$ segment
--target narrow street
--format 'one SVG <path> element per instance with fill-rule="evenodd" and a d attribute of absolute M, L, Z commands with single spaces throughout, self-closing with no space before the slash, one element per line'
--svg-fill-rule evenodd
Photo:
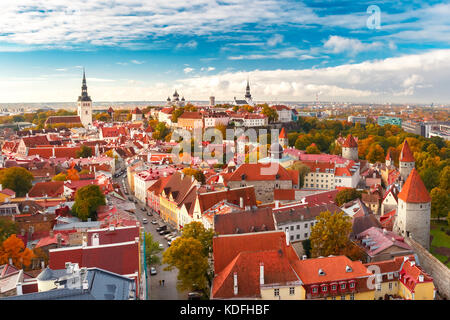
<path fill-rule="evenodd" d="M 175 267 L 172 271 L 168 271 L 162 270 L 168 265 L 147 265 L 147 274 L 148 300 L 187 300 L 187 296 L 188 292 L 178 292 L 176 287 L 178 271 Z M 135 216 L 141 222 L 144 227 L 144 230 L 151 233 L 154 241 L 163 244 L 164 248 L 159 255 L 162 262 L 162 252 L 168 248 L 167 240 L 156 231 L 159 224 L 164 224 L 164 223 L 157 213 L 152 212 L 152 216 L 148 216 L 142 209 L 144 206 L 148 211 L 152 210 L 132 195 L 127 182 L 126 174 L 114 179 L 123 188 L 123 178 L 128 192 L 127 197 L 131 197 L 133 200 L 137 200 Z M 157 272 L 157 275 L 150 275 L 150 267 L 154 266 Z M 164 280 L 164 287 L 159 284 L 159 280 Z M 148 220 L 148 224 L 143 224 L 144 217 Z M 151 220 L 156 220 L 158 224 L 152 224 Z"/>

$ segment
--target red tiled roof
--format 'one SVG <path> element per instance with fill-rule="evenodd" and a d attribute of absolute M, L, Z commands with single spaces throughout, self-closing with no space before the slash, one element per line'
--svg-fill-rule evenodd
<path fill-rule="evenodd" d="M 399 194 L 398 193 L 398 198 L 406 202 L 413 203 L 427 203 L 431 201 L 431 198 L 420 176 L 415 168 L 413 168 Z"/>
<path fill-rule="evenodd" d="M 88 230 L 87 241 L 88 239 L 88 246 L 92 246 L 94 234 L 97 234 L 99 238 L 99 245 L 111 244 L 116 243 L 132 241 L 136 238 L 140 236 L 139 230 L 139 226 L 136 225 L 137 221 L 134 221 L 134 227 L 120 227 L 109 229 L 111 228 L 107 228 L 96 230 Z"/>
<path fill-rule="evenodd" d="M 342 147 L 353 148 L 357 148 L 358 146 L 358 145 L 354 138 L 351 134 L 349 134 L 346 139 L 342 145 Z"/>
<path fill-rule="evenodd" d="M 57 269 L 64 269 L 66 262 L 78 263 L 80 267 L 95 267 L 99 268 L 122 275 L 132 274 L 139 271 L 139 258 L 140 250 L 138 242 L 123 242 L 118 244 L 80 247 L 81 246 L 49 250 L 49 268 L 54 270 Z"/>
<path fill-rule="evenodd" d="M 233 235 L 227 235 L 217 236 L 213 238 L 214 270 L 216 275 L 220 272 L 232 261 L 233 261 L 240 252 L 251 251 L 264 251 L 279 250 L 290 260 L 297 260 L 298 257 L 292 245 L 286 246 L 286 234 L 282 231 L 270 231 L 266 232 L 262 232 Z"/>
<path fill-rule="evenodd" d="M 227 178 L 227 180 L 232 181 L 241 181 L 243 176 L 244 175 L 246 181 L 272 181 L 277 180 L 275 175 L 279 175 L 278 180 L 293 180 L 292 176 L 287 169 L 278 164 L 273 163 L 268 165 L 266 164 L 259 163 L 255 164 L 242 164 L 233 172 Z M 264 170 L 269 171 L 272 165 L 277 167 L 277 171 L 270 174 L 264 174 Z"/>
<path fill-rule="evenodd" d="M 54 197 L 62 195 L 64 191 L 64 181 L 51 181 L 49 182 L 41 182 L 37 183 L 29 190 L 28 195 L 31 197 L 42 197 L 46 195 L 49 197 Z"/>
<path fill-rule="evenodd" d="M 142 112 L 137 106 L 132 112 L 132 114 L 142 114 Z"/>
<path fill-rule="evenodd" d="M 40 135 L 38 136 L 26 137 L 22 138 L 22 140 L 27 147 L 34 147 L 38 145 L 49 145 L 49 142 L 46 136 L 44 135 Z"/>
<path fill-rule="evenodd" d="M 415 162 L 414 156 L 409 147 L 409 145 L 406 139 L 405 140 L 400 154 L 399 161 L 402 162 Z"/>
<path fill-rule="evenodd" d="M 250 187 L 245 187 L 226 190 L 217 191 L 204 193 L 198 195 L 198 199 L 200 206 L 201 211 L 203 212 L 223 200 L 233 204 L 240 205 L 240 198 L 242 197 L 244 201 L 244 206 L 256 206 L 256 200 L 255 191 L 253 186 L 248 186 Z"/>
<path fill-rule="evenodd" d="M 341 280 L 354 279 L 360 277 L 364 277 L 372 275 L 360 261 L 352 261 L 345 256 L 334 256 L 328 257 L 294 261 L 293 265 L 294 269 L 300 276 L 304 284 L 314 284 L 326 282 L 341 281 Z M 352 270 L 351 272 L 346 272 L 346 266 L 350 266 Z M 319 269 L 323 270 L 325 274 L 323 275 L 319 275 Z"/>
<path fill-rule="evenodd" d="M 281 255 L 274 249 L 269 251 L 245 252 L 240 252 L 223 271 L 216 275 L 213 282 L 212 289 L 212 298 L 241 298 L 260 297 L 260 265 L 263 264 L 264 280 L 264 284 L 272 284 L 283 285 L 290 284 L 296 281 L 300 281 L 298 276 L 291 267 L 291 264 L 285 255 Z M 238 290 L 237 295 L 234 295 L 234 276 L 235 272 L 237 276 L 237 284 Z"/>
<path fill-rule="evenodd" d="M 199 112 L 186 112 L 186 111 L 177 119 L 202 119 L 202 114 Z"/>
<path fill-rule="evenodd" d="M 217 234 L 222 235 L 226 234 L 247 233 L 254 232 L 275 230 L 275 227 L 271 208 L 262 208 L 258 209 L 250 210 L 242 212 L 232 212 L 227 214 L 217 215 L 214 216 L 214 229 Z"/>

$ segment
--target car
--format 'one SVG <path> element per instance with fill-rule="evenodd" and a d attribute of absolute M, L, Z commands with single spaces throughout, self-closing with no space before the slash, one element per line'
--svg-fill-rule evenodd
<path fill-rule="evenodd" d="M 173 234 L 171 234 L 167 239 L 170 241 L 177 237 L 177 235 Z"/>
<path fill-rule="evenodd" d="M 159 232 L 167 229 L 167 226 L 165 225 L 161 225 L 155 229 L 157 230 L 155 231 Z"/>
<path fill-rule="evenodd" d="M 137 204 L 137 200 L 132 201 L 136 204 Z"/>
<path fill-rule="evenodd" d="M 202 293 L 198 292 L 189 292 L 188 295 L 188 300 L 201 300 L 201 299 L 203 295 Z"/>
<path fill-rule="evenodd" d="M 147 211 L 146 208 L 141 208 L 142 211 L 145 212 Z"/>
<path fill-rule="evenodd" d="M 147 224 L 148 222 L 149 221 L 145 218 L 143 218 L 142 222 L 144 223 L 142 224 Z"/>
<path fill-rule="evenodd" d="M 147 216 L 153 216 L 153 214 L 149 211 L 147 211 Z"/>
<path fill-rule="evenodd" d="M 159 222 L 155 219 L 154 219 L 150 222 L 154 225 L 158 223 Z"/>
<path fill-rule="evenodd" d="M 167 240 L 171 240 L 169 238 L 173 235 L 170 233 L 166 233 L 168 234 L 164 235 L 164 238 Z"/>
<path fill-rule="evenodd" d="M 155 267 L 151 267 L 150 272 L 151 275 L 156 275 L 157 273 L 156 268 Z"/>
<path fill-rule="evenodd" d="M 165 235 L 171 232 L 168 230 L 163 230 L 158 233 L 161 235 Z"/>
<path fill-rule="evenodd" d="M 164 247 L 162 243 L 159 243 L 159 248 L 161 249 L 165 248 Z"/>
<path fill-rule="evenodd" d="M 129 202 L 130 201 L 132 201 L 134 200 L 130 197 L 128 197 Z"/>

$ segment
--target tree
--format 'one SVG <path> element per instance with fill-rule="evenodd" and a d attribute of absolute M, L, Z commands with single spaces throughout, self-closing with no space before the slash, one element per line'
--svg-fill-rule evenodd
<path fill-rule="evenodd" d="M 172 112 L 171 121 L 174 123 L 176 123 L 178 119 L 184 112 L 184 108 L 177 108 Z"/>
<path fill-rule="evenodd" d="M 80 149 L 76 153 L 77 158 L 87 158 L 92 156 L 92 150 L 89 146 L 83 145 L 82 145 Z"/>
<path fill-rule="evenodd" d="M 369 148 L 368 154 L 367 154 L 366 158 L 370 163 L 383 162 L 384 162 L 385 158 L 384 150 L 383 149 L 380 145 L 375 143 L 376 144 L 372 144 Z"/>
<path fill-rule="evenodd" d="M 67 175 L 64 173 L 62 172 L 58 174 L 54 176 L 53 176 L 52 180 L 55 181 L 66 181 L 67 179 Z"/>
<path fill-rule="evenodd" d="M 12 259 L 12 264 L 17 268 L 21 269 L 30 265 L 31 261 L 34 257 L 33 251 L 25 247 L 23 241 L 19 238 L 17 238 L 15 234 L 13 234 L 5 240 L 0 247 L 0 265 L 3 264 L 9 263 L 9 259 Z"/>
<path fill-rule="evenodd" d="M 275 109 L 274 109 L 270 107 L 266 104 L 262 107 L 261 113 L 268 117 L 268 121 L 269 123 L 274 122 L 278 120 L 278 114 Z"/>
<path fill-rule="evenodd" d="M 440 181 L 439 186 L 440 188 L 445 190 L 450 191 L 450 166 L 446 166 L 441 172 L 440 174 L 439 181 Z"/>
<path fill-rule="evenodd" d="M 78 173 L 78 171 L 72 166 L 71 168 L 67 170 L 67 180 L 71 180 L 75 181 L 80 179 Z"/>
<path fill-rule="evenodd" d="M 101 121 L 106 122 L 110 120 L 110 117 L 108 113 L 104 112 L 102 113 L 100 113 L 95 116 L 95 118 L 97 121 Z"/>
<path fill-rule="evenodd" d="M 197 170 L 189 167 L 185 168 L 181 171 L 186 175 L 189 175 L 194 177 L 197 181 L 203 184 L 204 184 L 206 180 L 205 176 L 201 170 Z"/>
<path fill-rule="evenodd" d="M 146 231 L 144 235 L 145 239 L 145 255 L 146 261 L 148 265 L 160 264 L 161 260 L 159 256 L 157 255 L 163 250 L 159 247 L 159 243 L 156 241 L 154 241 L 152 234 Z"/>
<path fill-rule="evenodd" d="M 89 218 L 96 220 L 97 216 L 96 211 L 99 206 L 106 204 L 105 197 L 98 185 L 87 185 L 77 190 L 75 196 L 75 200 L 74 204 L 72 208 L 72 213 L 79 218 L 85 221 Z"/>
<path fill-rule="evenodd" d="M 342 206 L 345 203 L 354 200 L 358 198 L 361 198 L 362 193 L 353 188 L 347 188 L 338 192 L 336 196 L 335 201 L 338 206 Z"/>
<path fill-rule="evenodd" d="M 419 172 L 419 174 L 424 183 L 426 187 L 429 191 L 438 186 L 439 186 L 439 172 L 437 168 L 433 167 L 428 167 L 423 170 Z"/>
<path fill-rule="evenodd" d="M 316 223 L 311 229 L 310 242 L 311 240 L 311 256 L 314 257 L 334 255 L 340 254 L 347 246 L 349 241 L 348 237 L 352 229 L 352 225 L 351 218 L 346 215 L 343 211 L 332 213 L 329 210 L 321 213 L 316 219 Z"/>
<path fill-rule="evenodd" d="M 0 219 L 0 243 L 1 243 L 13 234 L 15 234 L 18 232 L 18 228 L 17 224 L 13 221 L 12 220 Z"/>
<path fill-rule="evenodd" d="M 207 297 L 209 293 L 208 287 L 210 286 L 212 277 L 208 260 L 212 252 L 212 239 L 214 235 L 214 231 L 210 229 L 205 229 L 202 223 L 198 222 L 192 222 L 184 226 L 181 236 L 172 242 L 171 246 L 163 253 L 163 262 L 169 265 L 165 270 L 171 270 L 174 266 L 179 270 L 178 277 L 178 288 L 181 290 L 198 290 L 203 292 Z"/>
<path fill-rule="evenodd" d="M 306 151 L 307 154 L 320 154 L 320 150 L 318 148 L 315 144 L 311 144 L 311 145 L 307 147 L 305 151 Z"/>
<path fill-rule="evenodd" d="M 187 238 L 181 237 L 172 242 L 171 246 L 163 253 L 163 263 L 169 265 L 163 270 L 171 271 L 175 266 L 178 270 L 178 278 L 177 288 L 182 291 L 187 290 L 191 290 L 202 291 L 207 297 L 209 293 L 208 287 L 208 279 L 207 275 L 209 267 L 208 258 L 204 256 L 202 252 L 204 248 L 199 240 L 191 237 Z"/>
<path fill-rule="evenodd" d="M 305 177 L 310 171 L 310 167 L 300 161 L 296 161 L 290 168 L 290 169 L 299 171 L 299 177 L 300 187 L 301 189 L 304 185 L 304 181 Z"/>
<path fill-rule="evenodd" d="M 432 189 L 430 193 L 431 201 L 431 215 L 438 218 L 447 216 L 450 211 L 450 196 L 446 189 L 445 190 L 437 187 Z"/>
<path fill-rule="evenodd" d="M 20 167 L 9 167 L 11 168 L 4 169 L 0 171 L 0 183 L 2 184 L 3 188 L 7 188 L 11 189 L 16 192 L 16 196 L 21 197 L 25 196 L 27 192 L 31 189 L 32 185 L 32 181 L 34 180 L 34 176 L 27 169 Z"/>

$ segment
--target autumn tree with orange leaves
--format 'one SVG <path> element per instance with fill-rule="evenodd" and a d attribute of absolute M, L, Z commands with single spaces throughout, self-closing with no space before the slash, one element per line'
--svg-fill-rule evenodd
<path fill-rule="evenodd" d="M 16 267 L 20 269 L 24 267 L 28 267 L 31 263 L 31 262 L 35 255 L 32 250 L 26 248 L 23 242 L 19 237 L 18 239 L 14 233 L 9 238 L 4 241 L 3 242 L 0 247 L 0 265 L 8 263 L 10 258 L 12 259 L 12 264 Z"/>

